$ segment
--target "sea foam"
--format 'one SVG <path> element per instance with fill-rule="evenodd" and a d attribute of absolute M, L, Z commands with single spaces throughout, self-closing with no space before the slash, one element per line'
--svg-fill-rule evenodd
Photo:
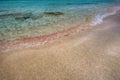
<path fill-rule="evenodd" d="M 112 7 L 112 12 L 108 12 L 104 14 L 100 15 L 101 14 L 96 15 L 93 19 L 91 25 L 94 26 L 98 24 L 101 24 L 102 23 L 104 18 L 109 17 L 107 16 L 115 15 L 117 12 L 118 11 L 120 10 L 120 7 L 114 7 L 113 9 Z"/>

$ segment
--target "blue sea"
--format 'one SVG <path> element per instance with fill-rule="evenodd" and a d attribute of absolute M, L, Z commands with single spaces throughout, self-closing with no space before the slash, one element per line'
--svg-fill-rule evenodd
<path fill-rule="evenodd" d="M 104 13 L 108 13 L 108 8 L 113 7 L 117 5 L 119 6 L 119 0 L 79 0 L 0 0 L 0 41 L 7 41 L 16 39 L 20 39 L 24 37 L 31 37 L 40 36 L 52 33 L 66 29 L 88 21 L 89 22 L 95 20 L 93 21 L 97 20 L 93 18 L 97 17 L 95 16 L 106 14 Z"/>

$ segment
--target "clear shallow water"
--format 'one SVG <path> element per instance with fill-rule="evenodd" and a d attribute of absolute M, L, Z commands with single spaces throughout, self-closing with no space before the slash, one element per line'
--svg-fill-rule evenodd
<path fill-rule="evenodd" d="M 43 35 L 48 34 L 75 26 L 78 24 L 92 20 L 95 16 L 99 14 L 103 14 L 107 12 L 108 8 L 114 6 L 113 1 L 114 0 L 99 0 L 85 1 L 87 2 L 80 0 L 68 0 L 70 1 L 62 0 L 50 0 L 32 1 L 21 1 L 17 0 L 15 1 L 11 1 L 7 0 L 9 1 L 0 1 L 1 5 L 0 6 L 0 40 L 3 41 L 14 39 L 18 39 L 26 37 L 32 37 L 39 36 Z"/>

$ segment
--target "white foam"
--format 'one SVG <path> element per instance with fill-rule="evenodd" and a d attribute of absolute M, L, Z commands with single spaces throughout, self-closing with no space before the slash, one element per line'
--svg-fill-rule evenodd
<path fill-rule="evenodd" d="M 115 9 L 111 12 L 100 15 L 100 14 L 95 16 L 92 21 L 91 25 L 94 26 L 98 24 L 101 24 L 102 23 L 104 18 L 112 15 L 116 14 L 119 9 L 120 11 L 120 7 L 118 8 L 119 7 L 115 8 L 112 9 Z"/>
<path fill-rule="evenodd" d="M 112 15 L 116 14 L 116 11 L 109 13 L 102 14 L 104 15 L 99 15 L 95 16 L 95 18 L 93 20 L 91 25 L 96 26 L 94 25 L 101 24 L 102 23 L 104 18 Z"/>

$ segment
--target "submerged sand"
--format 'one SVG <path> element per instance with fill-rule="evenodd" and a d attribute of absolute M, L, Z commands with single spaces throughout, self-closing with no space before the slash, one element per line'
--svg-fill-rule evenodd
<path fill-rule="evenodd" d="M 19 49 L 14 50 L 3 53 L 0 54 L 0 80 L 120 80 L 120 36 L 119 38 L 120 32 L 120 25 L 119 21 L 120 17 L 118 13 L 115 15 L 105 19 L 103 23 L 97 26 L 96 27 L 95 29 L 91 30 L 87 30 L 69 35 L 68 35 L 53 42 L 47 43 L 43 45 L 29 48 Z"/>

